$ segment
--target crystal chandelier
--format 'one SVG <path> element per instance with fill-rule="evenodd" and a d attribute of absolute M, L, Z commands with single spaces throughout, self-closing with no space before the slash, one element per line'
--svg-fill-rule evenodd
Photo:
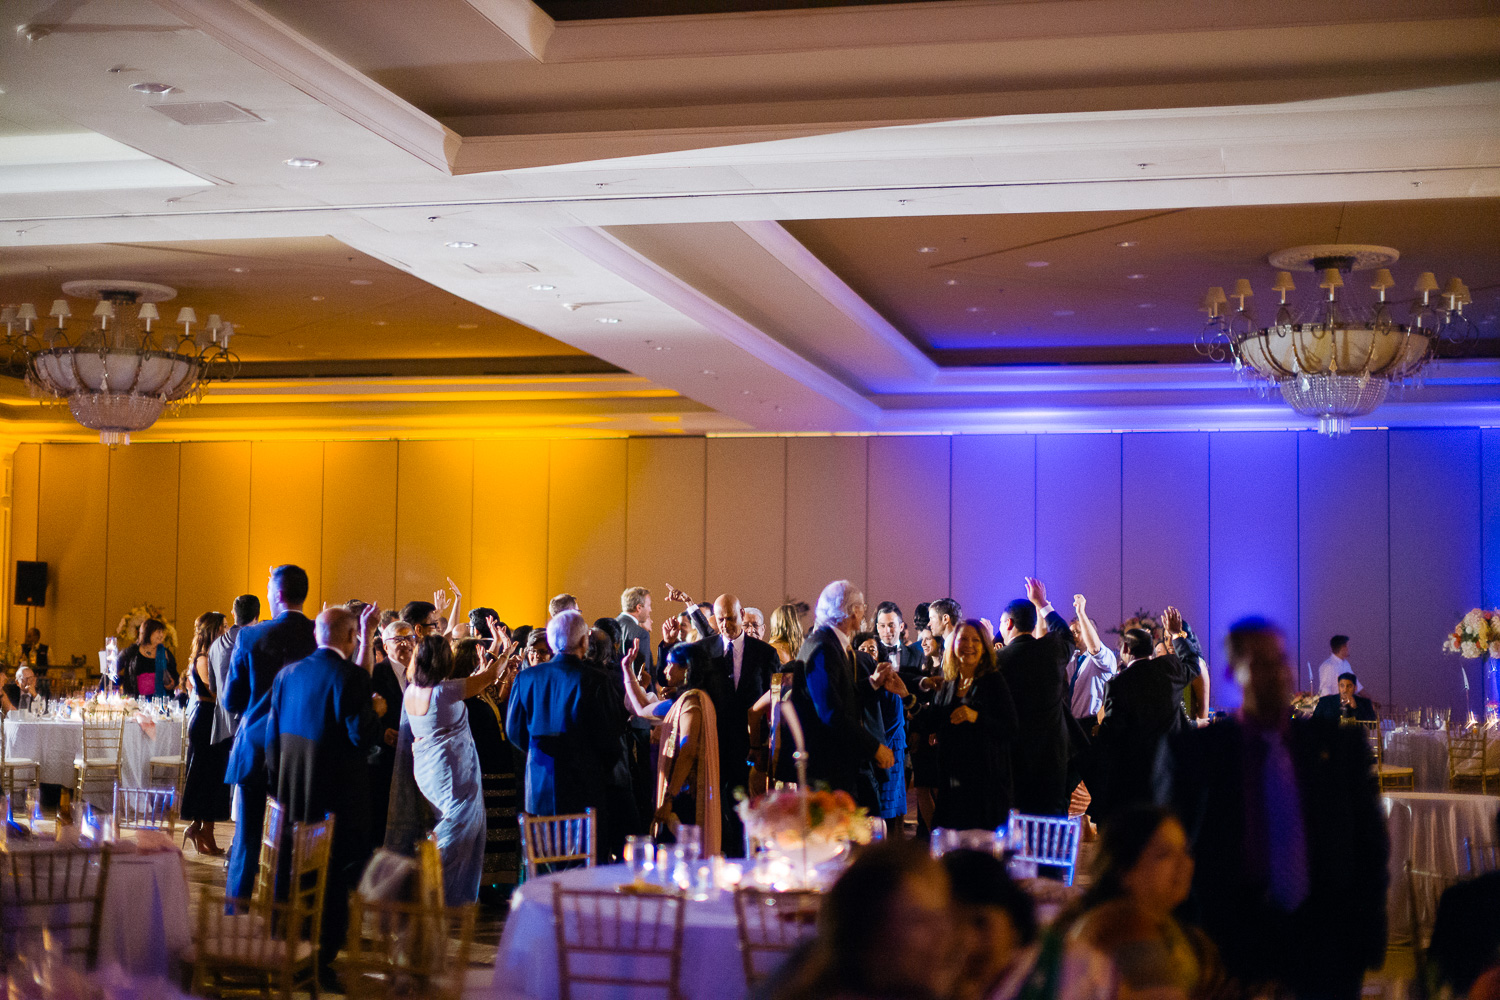
<path fill-rule="evenodd" d="M 227 348 L 234 326 L 213 314 L 201 326 L 194 308 L 179 308 L 176 320 L 183 332 L 152 330 L 161 317 L 155 304 L 175 298 L 176 290 L 165 285 L 120 279 L 71 281 L 61 286 L 65 295 L 98 300 L 91 326 L 68 328 L 72 314 L 67 298 L 55 300 L 49 314 L 56 325 L 41 331 L 35 305 L 4 306 L 0 319 L 5 325 L 5 346 L 11 366 L 23 369 L 32 393 L 45 401 L 65 403 L 78 423 L 97 432 L 105 445 L 129 444 L 131 432 L 148 429 L 165 411 L 200 398 L 207 382 L 233 378 L 239 361 Z"/>
<path fill-rule="evenodd" d="M 1349 432 L 1351 418 L 1370 413 L 1384 402 L 1391 387 L 1405 385 L 1417 378 L 1439 342 L 1464 345 L 1477 337 L 1478 329 L 1462 314 L 1471 297 L 1462 280 L 1452 277 L 1440 294 L 1433 272 L 1423 272 L 1416 282 L 1406 324 L 1392 319 L 1386 293 L 1396 285 L 1387 266 L 1399 259 L 1399 252 L 1388 247 L 1336 244 L 1296 247 L 1271 254 L 1268 261 L 1278 272 L 1272 289 L 1281 299 L 1272 325 L 1258 324 L 1247 301 L 1255 294 L 1248 279 L 1239 279 L 1228 297 L 1221 286 L 1211 287 L 1200 306 L 1210 317 L 1194 345 L 1199 352 L 1215 361 L 1233 360 L 1236 370 L 1255 378 L 1266 393 L 1274 387 L 1296 412 L 1317 419 L 1320 433 L 1335 437 Z M 1296 312 L 1287 302 L 1287 292 L 1296 291 L 1292 271 L 1317 273 L 1322 294 L 1312 306 Z M 1378 300 L 1363 309 L 1347 300 L 1345 277 L 1374 269 L 1370 286 Z"/>

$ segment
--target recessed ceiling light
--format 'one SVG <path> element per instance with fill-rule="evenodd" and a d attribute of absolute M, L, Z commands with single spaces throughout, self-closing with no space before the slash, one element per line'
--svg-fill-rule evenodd
<path fill-rule="evenodd" d="M 1138 308 L 1147 309 L 1154 308 L 1154 303 L 1147 302 L 1138 304 Z"/>
<path fill-rule="evenodd" d="M 1130 248 L 1138 245 L 1138 241 L 1119 241 L 1116 245 L 1121 248 Z"/>
<path fill-rule="evenodd" d="M 302 157 L 293 157 L 284 160 L 284 164 L 290 167 L 300 169 L 314 169 L 322 165 L 322 161 L 314 158 Z"/>
<path fill-rule="evenodd" d="M 246 273 L 247 269 L 243 267 L 232 267 L 227 270 L 233 273 Z"/>
<path fill-rule="evenodd" d="M 326 297 L 321 295 L 314 295 L 310 297 L 311 301 L 319 302 L 324 301 Z"/>
<path fill-rule="evenodd" d="M 1134 273 L 1126 276 L 1128 280 L 1137 280 L 1144 279 L 1147 275 L 1139 273 Z"/>
<path fill-rule="evenodd" d="M 548 291 L 555 290 L 557 286 L 550 284 L 535 284 L 530 286 L 530 290 L 537 291 Z"/>
<path fill-rule="evenodd" d="M 981 307 L 977 306 L 972 306 L 968 307 L 966 311 L 972 313 L 976 313 L 980 311 Z"/>
<path fill-rule="evenodd" d="M 475 248 L 478 244 L 468 241 L 450 241 L 445 244 L 446 247 L 454 249 L 468 249 Z"/>
<path fill-rule="evenodd" d="M 596 320 L 602 324 L 618 324 L 620 320 L 614 317 L 601 317 Z"/>
<path fill-rule="evenodd" d="M 1151 326 L 1146 328 L 1148 332 L 1159 332 L 1160 328 L 1155 326 Z"/>
<path fill-rule="evenodd" d="M 706 376 L 715 376 L 715 371 L 706 369 L 702 370 L 702 374 Z"/>
<path fill-rule="evenodd" d="M 945 280 L 945 284 L 949 286 L 954 286 L 960 283 L 957 279 L 950 279 Z"/>
<path fill-rule="evenodd" d="M 372 321 L 372 325 L 379 327 L 387 326 L 387 321 L 381 320 Z"/>
<path fill-rule="evenodd" d="M 472 330 L 478 328 L 478 324 L 470 323 L 458 324 L 456 328 L 463 330 Z"/>
<path fill-rule="evenodd" d="M 156 82 L 144 82 L 130 85 L 129 89 L 138 93 L 156 96 L 164 95 L 176 89 L 173 86 L 168 84 Z"/>
<path fill-rule="evenodd" d="M 1050 266 L 1050 262 L 1046 261 L 1029 261 L 1025 263 L 1027 267 L 1036 268 L 1041 268 Z"/>
<path fill-rule="evenodd" d="M 937 252 L 938 248 L 930 246 L 919 247 L 918 252 L 923 253 L 933 253 Z"/>
<path fill-rule="evenodd" d="M 1056 317 L 1064 317 L 1071 316 L 1075 314 L 1073 310 L 1064 309 L 1062 310 L 1055 310 L 1052 314 Z"/>
<path fill-rule="evenodd" d="M 373 284 L 373 281 L 369 279 L 351 279 L 349 283 L 353 285 L 365 286 Z"/>

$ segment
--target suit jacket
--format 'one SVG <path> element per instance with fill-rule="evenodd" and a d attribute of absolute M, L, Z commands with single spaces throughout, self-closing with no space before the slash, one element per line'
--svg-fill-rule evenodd
<path fill-rule="evenodd" d="M 719 673 L 723 684 L 707 689 L 714 701 L 719 739 L 720 778 L 729 791 L 747 784 L 749 768 L 748 760 L 750 743 L 747 713 L 770 687 L 771 674 L 780 669 L 780 661 L 773 646 L 742 633 L 743 649 L 740 678 L 737 686 L 733 680 L 733 662 L 724 648 L 724 639 L 716 634 L 699 642 Z"/>
<path fill-rule="evenodd" d="M 798 655 L 803 667 L 793 695 L 809 752 L 808 769 L 809 781 L 825 781 L 833 788 L 856 793 L 860 769 L 875 755 L 880 743 L 864 726 L 856 665 L 852 652 L 846 652 L 832 625 L 815 628 L 804 641 Z"/>
<path fill-rule="evenodd" d="M 525 811 L 533 815 L 553 815 L 580 812 L 589 807 L 602 809 L 610 769 L 620 750 L 621 718 L 607 709 L 602 674 L 571 654 L 556 654 L 552 659 L 520 672 L 513 685 L 506 714 L 506 736 L 526 756 Z"/>
<path fill-rule="evenodd" d="M 638 640 L 640 644 L 639 651 L 633 664 L 634 670 L 639 671 L 642 666 L 649 668 L 654 666 L 652 651 L 651 634 L 633 616 L 623 613 L 616 618 L 621 627 L 621 652 L 628 650 L 632 640 Z"/>
<path fill-rule="evenodd" d="M 274 679 L 284 666 L 309 656 L 317 648 L 312 621 L 300 612 L 288 611 L 270 621 L 244 627 L 239 631 L 231 658 L 227 686 L 219 698 L 229 712 L 239 714 L 240 722 L 230 754 L 226 778 L 227 783 L 238 784 L 264 773 L 265 727 Z"/>
<path fill-rule="evenodd" d="M 335 836 L 355 845 L 368 841 L 370 789 L 368 761 L 370 752 L 380 743 L 379 718 L 372 707 L 370 675 L 332 649 L 318 648 L 310 656 L 284 667 L 274 678 L 264 728 L 268 790 L 285 807 L 292 822 L 317 822 L 330 812 L 336 816 Z"/>
<path fill-rule="evenodd" d="M 1183 715 L 1179 693 L 1195 673 L 1174 654 L 1134 661 L 1106 682 L 1103 719 L 1097 733 L 1095 780 L 1089 786 L 1095 800 L 1093 814 L 1102 823 L 1116 809 L 1135 802 L 1150 802 L 1153 794 L 1153 769 L 1162 739 L 1181 728 Z"/>
<path fill-rule="evenodd" d="M 1075 642 L 1066 621 L 1053 610 L 1046 619 L 1050 631 L 1041 639 L 1023 634 L 995 653 L 997 665 L 1009 688 L 1019 721 L 1018 736 L 1013 746 L 1014 806 L 1023 813 L 1037 815 L 1066 815 L 1070 799 L 1066 779 L 1070 743 L 1067 720 L 1071 715 L 1066 668 L 1072 657 Z"/>
<path fill-rule="evenodd" d="M 241 627 L 237 625 L 231 627 L 209 647 L 210 674 L 216 699 L 210 743 L 216 744 L 232 738 L 238 726 L 239 716 L 227 708 L 225 695 L 229 684 L 230 663 L 236 640 Z"/>
<path fill-rule="evenodd" d="M 1357 990 L 1363 970 L 1380 966 L 1385 956 L 1388 839 L 1369 747 L 1362 733 L 1324 720 L 1292 720 L 1285 741 L 1294 767 L 1304 823 L 1309 892 L 1299 909 L 1289 915 L 1269 904 L 1267 876 L 1249 862 L 1245 785 L 1251 736 L 1242 722 L 1233 719 L 1200 729 L 1186 729 L 1170 737 L 1158 764 L 1158 800 L 1172 805 L 1185 826 L 1196 864 L 1188 910 L 1218 946 L 1228 973 L 1252 985 L 1273 979 L 1295 990 Z"/>
<path fill-rule="evenodd" d="M 1338 721 L 1342 718 L 1341 698 L 1338 694 L 1320 697 L 1314 709 L 1313 717 Z M 1370 699 L 1356 694 L 1354 698 L 1354 707 L 1352 718 L 1361 721 L 1376 721 L 1378 717 Z"/>

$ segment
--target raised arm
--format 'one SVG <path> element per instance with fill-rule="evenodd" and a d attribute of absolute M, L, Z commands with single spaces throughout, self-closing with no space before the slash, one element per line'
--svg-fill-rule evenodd
<path fill-rule="evenodd" d="M 1103 645 L 1098 634 L 1095 624 L 1086 612 L 1086 599 L 1084 595 L 1080 594 L 1074 596 L 1074 607 L 1082 635 L 1084 652 L 1095 656 L 1101 649 Z"/>
<path fill-rule="evenodd" d="M 490 657 L 485 650 L 481 655 L 485 661 L 479 671 L 464 680 L 464 691 L 463 695 L 465 699 L 475 697 L 497 681 L 500 675 L 502 664 L 501 658 Z"/>
<path fill-rule="evenodd" d="M 374 644 L 379 641 L 377 631 L 379 607 L 372 603 L 365 605 L 360 614 L 358 625 L 358 647 L 355 662 L 367 675 L 373 675 L 374 661 Z"/>

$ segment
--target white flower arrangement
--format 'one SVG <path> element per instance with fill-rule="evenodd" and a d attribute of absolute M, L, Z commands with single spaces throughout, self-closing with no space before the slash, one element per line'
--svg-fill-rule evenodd
<path fill-rule="evenodd" d="M 1442 647 L 1445 652 L 1457 653 L 1468 659 L 1477 659 L 1487 655 L 1500 658 L 1500 609 L 1490 610 L 1475 608 L 1466 614 L 1444 641 Z"/>

